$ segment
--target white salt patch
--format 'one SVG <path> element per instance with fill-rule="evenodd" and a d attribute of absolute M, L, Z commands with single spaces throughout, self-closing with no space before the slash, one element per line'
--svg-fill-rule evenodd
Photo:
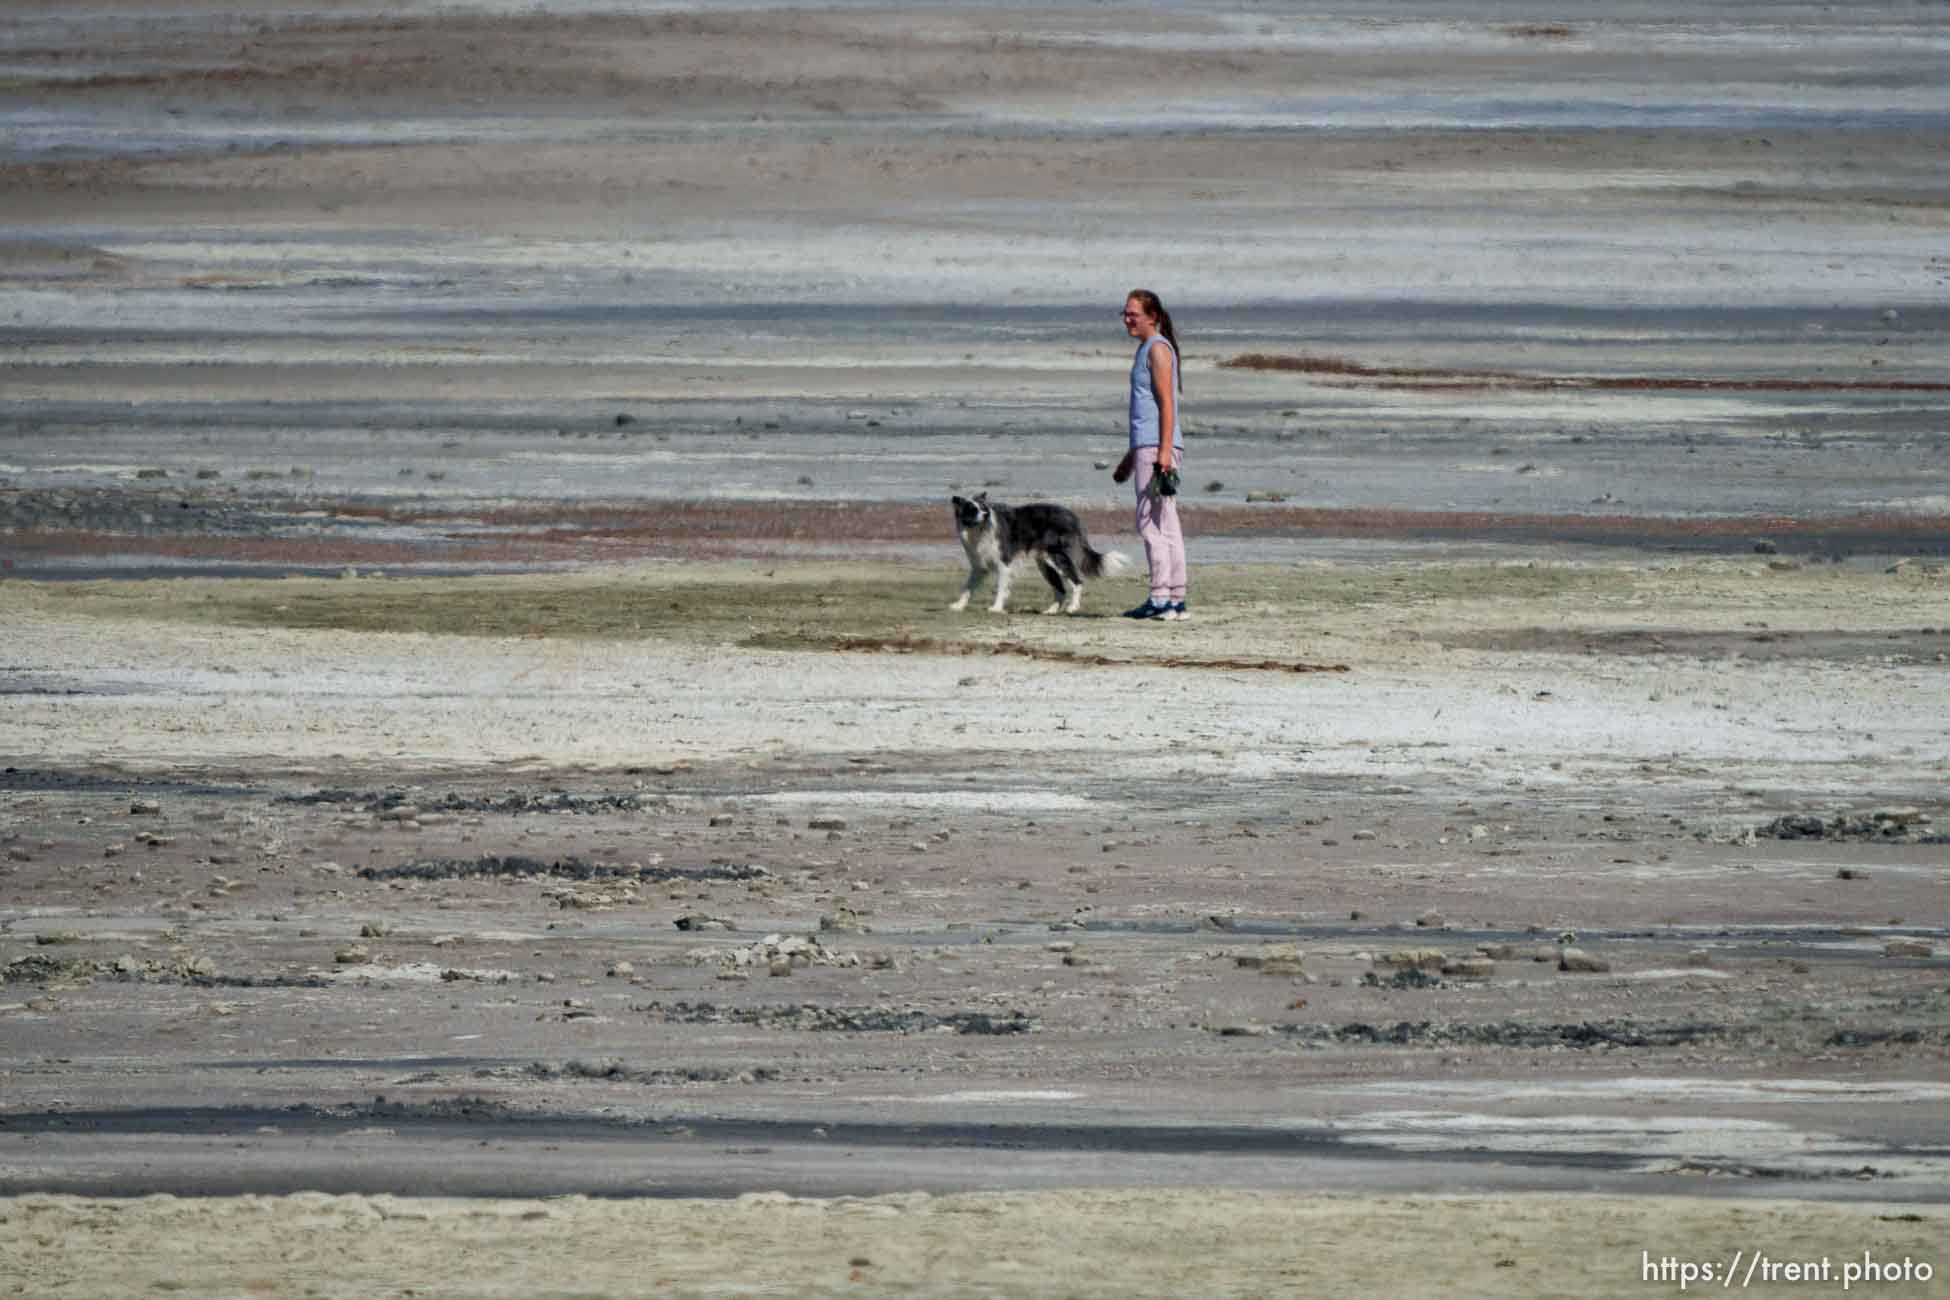
<path fill-rule="evenodd" d="M 1068 1091 L 1006 1090 L 967 1090 L 942 1094 L 924 1099 L 931 1102 L 945 1104 L 1006 1104 L 1027 1102 L 1078 1100 L 1083 1094 Z"/>
<path fill-rule="evenodd" d="M 920 810 L 996 810 L 1081 811 L 1105 807 L 1100 801 L 1046 790 L 1014 791 L 961 791 L 915 792 L 855 790 L 851 791 L 783 791 L 757 796 L 755 802 L 789 806 L 891 806 Z"/>
<path fill-rule="evenodd" d="M 1582 1080 L 1548 1084 L 1517 1084 L 1494 1081 L 1381 1081 L 1347 1086 L 1334 1091 L 1368 1095 L 1466 1098 L 1479 1101 L 1526 1102 L 1569 1098 L 1642 1100 L 1655 1095 L 1660 1101 L 1682 1100 L 1697 1103 L 1798 1103 L 1822 1101 L 1883 1103 L 1950 1100 L 1950 1084 L 1907 1081 L 1845 1081 L 1810 1079 L 1737 1080 L 1657 1076 Z"/>
<path fill-rule="evenodd" d="M 1707 968 L 1693 967 L 1691 968 L 1662 968 L 1625 973 L 1620 977 L 1629 980 L 1663 980 L 1695 977 L 1713 979 L 1731 978 L 1728 972 Z"/>
<path fill-rule="evenodd" d="M 1589 1115 L 1515 1116 L 1431 1111 L 1373 1112 L 1331 1121 L 1331 1126 L 1356 1141 L 1404 1151 L 1432 1152 L 1491 1148 L 1510 1151 L 1703 1157 L 1777 1162 L 1859 1149 L 1862 1141 L 1769 1121 L 1678 1116 L 1653 1118 Z"/>

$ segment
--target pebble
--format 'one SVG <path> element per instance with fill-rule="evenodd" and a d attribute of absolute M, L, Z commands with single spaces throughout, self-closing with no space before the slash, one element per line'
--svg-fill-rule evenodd
<path fill-rule="evenodd" d="M 1596 973 L 1608 972 L 1611 968 L 1607 960 L 1587 953 L 1575 947 L 1566 946 L 1559 950 L 1558 969 L 1565 972 Z"/>
<path fill-rule="evenodd" d="M 132 815 L 155 815 L 161 813 L 161 806 L 159 802 L 154 800 L 135 800 L 131 802 L 129 810 Z"/>
<path fill-rule="evenodd" d="M 354 944 L 347 946 L 336 951 L 334 957 L 336 963 L 347 965 L 362 964 L 370 960 L 370 951 L 363 946 Z"/>
<path fill-rule="evenodd" d="M 1447 924 L 1444 918 L 1439 912 L 1429 911 L 1418 916 L 1415 921 L 1416 927 L 1429 928 L 1442 928 Z"/>
<path fill-rule="evenodd" d="M 845 818 L 836 816 L 823 815 L 810 818 L 807 823 L 808 830 L 843 831 L 849 827 Z"/>
<path fill-rule="evenodd" d="M 609 978 L 625 978 L 635 974 L 634 963 L 624 960 L 613 963 L 606 972 Z"/>
<path fill-rule="evenodd" d="M 687 914 L 675 919 L 675 927 L 684 931 L 736 931 L 736 926 L 727 920 L 702 914 Z"/>
<path fill-rule="evenodd" d="M 1893 940 L 1885 943 L 1883 949 L 1884 955 L 1891 957 L 1907 957 L 1928 958 L 1934 955 L 1934 948 L 1932 944 L 1918 940 Z"/>
<path fill-rule="evenodd" d="M 1474 957 L 1445 962 L 1440 969 L 1440 974 L 1451 977 L 1468 978 L 1489 978 L 1494 976 L 1496 970 L 1494 961 L 1485 957 Z"/>

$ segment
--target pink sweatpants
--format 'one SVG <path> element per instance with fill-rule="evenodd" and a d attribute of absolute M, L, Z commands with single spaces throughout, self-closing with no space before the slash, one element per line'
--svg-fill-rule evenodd
<path fill-rule="evenodd" d="M 1187 582 L 1185 550 L 1175 496 L 1154 496 L 1147 490 L 1156 470 L 1159 449 L 1153 446 L 1138 448 L 1133 468 L 1136 494 L 1136 527 L 1144 546 L 1149 574 L 1150 594 L 1155 600 L 1181 602 L 1186 598 Z M 1182 451 L 1175 462 L 1182 472 Z"/>

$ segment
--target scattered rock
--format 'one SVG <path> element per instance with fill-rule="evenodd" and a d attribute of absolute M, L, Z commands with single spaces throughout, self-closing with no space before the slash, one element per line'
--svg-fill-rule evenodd
<path fill-rule="evenodd" d="M 1497 971 L 1494 961 L 1485 957 L 1459 958 L 1445 963 L 1440 969 L 1440 974 L 1446 977 L 1485 979 L 1493 977 Z"/>
<path fill-rule="evenodd" d="M 613 963 L 607 970 L 606 975 L 611 978 L 627 978 L 635 974 L 634 963 L 624 960 Z"/>
<path fill-rule="evenodd" d="M 1934 946 L 1930 943 L 1918 940 L 1890 940 L 1883 945 L 1884 956 L 1895 957 L 1928 958 L 1934 956 Z"/>
<path fill-rule="evenodd" d="M 1559 949 L 1558 960 L 1558 969 L 1565 972 L 1584 973 L 1600 973 L 1609 972 L 1611 968 L 1608 960 L 1592 955 L 1578 948 L 1567 946 Z"/>
<path fill-rule="evenodd" d="M 444 982 L 514 983 L 521 978 L 516 971 L 502 969 L 442 968 L 439 973 L 439 978 Z M 553 981 L 551 977 L 544 982 Z"/>
<path fill-rule="evenodd" d="M 1398 970 L 1385 980 L 1372 970 L 1364 973 L 1361 982 L 1364 987 L 1373 987 L 1397 989 L 1427 989 L 1443 987 L 1440 977 L 1416 966 Z"/>
<path fill-rule="evenodd" d="M 1212 1030 L 1221 1036 L 1246 1037 L 1258 1037 L 1265 1036 L 1270 1032 L 1266 1025 L 1249 1020 L 1231 1022 L 1210 1026 Z"/>
<path fill-rule="evenodd" d="M 680 916 L 675 921 L 676 928 L 683 931 L 735 931 L 737 927 L 731 922 L 725 919 L 699 913 Z"/>
<path fill-rule="evenodd" d="M 837 816 L 822 815 L 810 818 L 807 823 L 808 829 L 823 831 L 844 831 L 849 827 L 845 818 Z"/>
<path fill-rule="evenodd" d="M 1841 813 L 1827 818 L 1814 814 L 1790 814 L 1778 817 L 1751 832 L 1758 838 L 1789 840 L 1861 841 L 1887 843 L 1934 844 L 1950 843 L 1950 836 L 1929 831 L 1930 816 L 1913 807 L 1884 807 L 1865 813 Z"/>
<path fill-rule="evenodd" d="M 1508 1020 L 1484 1023 L 1398 1022 L 1388 1027 L 1364 1023 L 1275 1025 L 1275 1032 L 1309 1046 L 1348 1045 L 1425 1046 L 1483 1046 L 1578 1049 L 1667 1047 L 1713 1041 L 1728 1034 L 1725 1026 L 1707 1023 L 1645 1023 L 1628 1020 L 1553 1024 Z"/>
<path fill-rule="evenodd" d="M 863 963 L 860 954 L 826 948 L 814 935 L 792 936 L 773 933 L 752 944 L 728 949 L 706 949 L 689 954 L 689 960 L 700 965 L 717 964 L 721 969 L 738 971 L 772 967 L 781 961 L 792 967 L 816 966 L 842 968 L 858 967 Z M 791 973 L 772 970 L 774 975 Z"/>
<path fill-rule="evenodd" d="M 371 955 L 370 950 L 361 945 L 353 944 L 337 950 L 334 955 L 334 959 L 337 964 L 346 965 L 364 964 L 370 961 Z"/>
<path fill-rule="evenodd" d="M 423 859 L 388 868 L 362 868 L 357 874 L 366 880 L 446 880 L 485 877 L 550 877 L 579 881 L 616 880 L 646 883 L 695 882 L 743 882 L 767 879 L 771 872 L 756 864 L 713 864 L 701 867 L 665 867 L 660 865 L 592 863 L 575 857 L 549 862 L 521 856 L 489 856 L 475 859 Z"/>
<path fill-rule="evenodd" d="M 780 1029 L 814 1031 L 913 1033 L 943 1031 L 972 1035 L 1001 1035 L 1034 1032 L 1042 1027 L 1036 1018 L 1016 1010 L 1003 1017 L 985 1012 L 958 1012 L 938 1014 L 922 1010 L 887 1007 L 842 1007 L 795 1004 L 767 1007 L 723 1007 L 713 1004 L 680 1002 L 672 1004 L 652 1003 L 634 1008 L 669 1023 L 741 1023 Z"/>
<path fill-rule="evenodd" d="M 1377 954 L 1373 959 L 1373 964 L 1379 967 L 1421 970 L 1428 973 L 1438 973 L 1448 959 L 1441 950 L 1424 948 L 1399 950 Z"/>

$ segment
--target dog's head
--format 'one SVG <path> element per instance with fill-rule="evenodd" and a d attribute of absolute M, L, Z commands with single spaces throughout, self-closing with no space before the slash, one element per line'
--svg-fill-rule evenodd
<path fill-rule="evenodd" d="M 958 496 L 950 497 L 958 527 L 965 529 L 980 528 L 993 516 L 984 491 L 971 499 Z"/>

